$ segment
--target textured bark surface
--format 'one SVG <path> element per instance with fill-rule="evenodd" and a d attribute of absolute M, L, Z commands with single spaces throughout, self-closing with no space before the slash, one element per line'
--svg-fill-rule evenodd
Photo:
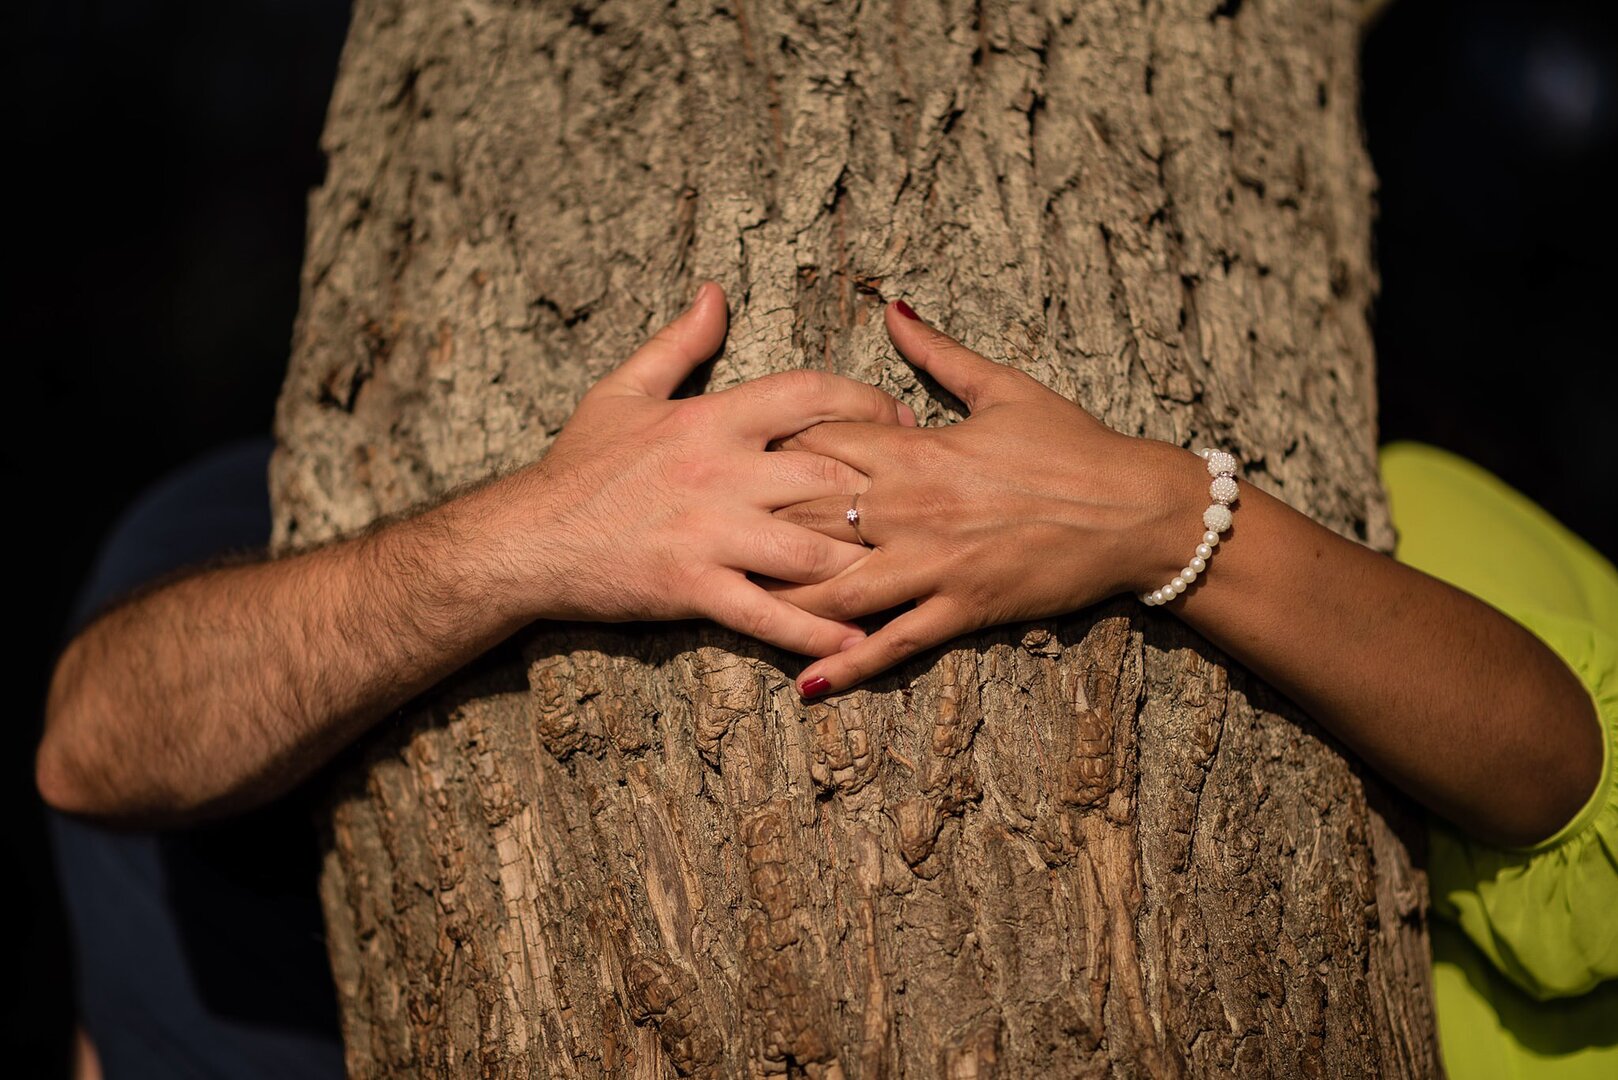
<path fill-rule="evenodd" d="M 302 312 L 278 420 L 277 543 L 285 549 L 323 540 L 543 452 L 581 393 L 714 276 L 731 293 L 732 330 L 709 387 L 792 367 L 827 368 L 876 382 L 941 424 L 954 404 L 890 353 L 877 305 L 899 296 L 982 352 L 1021 366 L 1120 429 L 1188 445 L 1227 444 L 1254 481 L 1338 530 L 1387 551 L 1392 538 L 1375 474 L 1369 242 L 1372 179 L 1357 120 L 1356 11 L 1347 1 L 1010 3 L 703 0 L 506 4 L 477 0 L 359 0 L 328 123 L 329 179 L 313 200 Z M 1218 1075 L 1426 1076 L 1435 1074 L 1422 882 L 1398 837 L 1398 807 L 1285 701 L 1167 615 L 1123 598 L 1065 619 L 979 634 L 822 705 L 800 705 L 789 678 L 803 663 L 710 627 L 538 627 L 381 727 L 358 753 L 334 804 L 323 889 L 351 1068 L 357 1074 L 907 1077 Z"/>

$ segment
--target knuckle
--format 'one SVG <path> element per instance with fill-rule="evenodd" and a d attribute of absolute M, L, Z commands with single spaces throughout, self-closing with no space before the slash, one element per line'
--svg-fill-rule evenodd
<path fill-rule="evenodd" d="M 798 453 L 771 453 L 767 459 L 770 479 L 785 487 L 799 487 L 812 478 L 812 458 Z"/>
<path fill-rule="evenodd" d="M 809 435 L 815 428 L 810 427 L 789 436 L 772 441 L 768 447 L 768 451 L 807 452 L 812 450 L 813 440 Z M 777 463 L 776 468 L 785 469 L 784 465 Z M 783 476 L 788 475 L 783 472 L 777 474 Z"/>
<path fill-rule="evenodd" d="M 934 532 L 943 533 L 948 532 L 943 527 L 957 521 L 960 516 L 960 498 L 958 493 L 950 488 L 929 485 L 911 495 L 909 513 Z"/>
<path fill-rule="evenodd" d="M 966 358 L 981 360 L 981 356 L 959 341 L 937 331 L 934 338 L 934 349 L 941 354 L 953 357 Z"/>
<path fill-rule="evenodd" d="M 738 606 L 737 617 L 734 625 L 749 636 L 762 640 L 767 640 L 773 636 L 778 620 L 775 610 L 770 604 L 745 604 Z"/>
<path fill-rule="evenodd" d="M 892 662 L 914 654 L 923 646 L 917 634 L 905 628 L 897 628 L 889 631 L 884 637 L 882 644 L 884 655 Z"/>
<path fill-rule="evenodd" d="M 829 485 L 847 493 L 862 492 L 869 488 L 869 478 L 863 473 L 844 463 L 828 459 L 829 475 L 824 479 Z"/>
<path fill-rule="evenodd" d="M 863 476 L 842 462 L 828 456 L 818 455 L 807 463 L 803 480 L 807 484 L 819 487 L 851 491 L 860 490 L 856 485 Z"/>
<path fill-rule="evenodd" d="M 679 349 L 685 345 L 688 339 L 686 334 L 676 320 L 660 327 L 652 336 L 650 342 L 667 349 Z"/>
<path fill-rule="evenodd" d="M 824 392 L 826 375 L 802 369 L 796 369 L 771 375 L 759 380 L 759 389 L 773 398 L 785 397 L 795 399 L 804 399 Z"/>
<path fill-rule="evenodd" d="M 778 508 L 772 512 L 772 516 L 778 520 L 797 525 L 810 526 L 815 522 L 815 514 L 804 504 L 800 503 Z"/>
<path fill-rule="evenodd" d="M 677 431 L 699 431 L 709 423 L 707 406 L 702 405 L 702 398 L 687 398 L 681 402 L 676 402 L 662 421 Z"/>
<path fill-rule="evenodd" d="M 817 456 L 804 462 L 804 474 L 801 478 L 803 482 L 820 486 L 832 486 L 841 480 L 840 463 L 826 456 Z"/>
<path fill-rule="evenodd" d="M 719 571 L 717 567 L 702 564 L 693 558 L 675 556 L 662 559 L 654 568 L 659 574 L 661 579 L 670 583 L 674 594 L 693 611 L 702 611 L 708 606 L 705 598 L 711 597 L 714 593 L 717 583 L 715 579 Z"/>
<path fill-rule="evenodd" d="M 825 391 L 836 378 L 825 373 L 802 369 L 796 369 L 791 371 L 781 373 L 781 384 L 787 391 L 795 393 L 811 393 Z"/>
<path fill-rule="evenodd" d="M 677 428 L 688 431 L 704 431 L 709 429 L 715 421 L 717 411 L 709 398 L 704 396 L 680 400 L 675 404 L 669 415 L 670 423 Z"/>
<path fill-rule="evenodd" d="M 775 531 L 767 535 L 764 544 L 771 549 L 770 554 L 782 565 L 800 574 L 815 577 L 823 575 L 828 568 L 824 546 L 811 537 L 790 532 Z"/>
<path fill-rule="evenodd" d="M 969 610 L 987 613 L 999 606 L 1003 591 L 993 582 L 986 578 L 970 574 L 969 569 L 971 560 L 961 560 L 967 564 L 962 573 L 955 574 L 956 586 L 955 591 L 957 601 Z M 942 597 L 939 602 L 944 603 Z"/>
<path fill-rule="evenodd" d="M 841 581 L 830 585 L 826 592 L 826 608 L 833 617 L 846 619 L 861 613 L 866 593 L 864 588 L 860 583 L 853 581 Z"/>
<path fill-rule="evenodd" d="M 720 478 L 721 467 L 710 455 L 691 453 L 676 453 L 670 455 L 665 467 L 665 476 L 672 487 L 687 490 L 712 487 Z"/>
<path fill-rule="evenodd" d="M 1011 384 L 1020 372 L 1016 369 L 999 362 L 980 357 L 976 376 L 981 385 L 1001 387 Z"/>
<path fill-rule="evenodd" d="M 904 448 L 904 463 L 912 472 L 922 475 L 934 475 L 946 463 L 950 451 L 945 440 L 935 435 L 927 435 L 922 437 L 906 439 L 901 444 Z"/>

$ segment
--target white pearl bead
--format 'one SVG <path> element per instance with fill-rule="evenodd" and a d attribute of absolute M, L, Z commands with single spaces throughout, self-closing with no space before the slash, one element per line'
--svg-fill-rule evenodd
<path fill-rule="evenodd" d="M 1233 516 L 1229 505 L 1238 499 L 1239 485 L 1234 475 L 1239 465 L 1233 455 L 1213 447 L 1205 447 L 1194 451 L 1204 460 L 1213 479 L 1209 489 L 1212 502 L 1203 513 L 1204 532 L 1193 556 L 1183 568 L 1163 587 L 1141 595 L 1141 600 L 1151 606 L 1166 604 L 1182 593 L 1207 570 L 1215 547 L 1220 543 L 1221 535 L 1233 526 Z"/>

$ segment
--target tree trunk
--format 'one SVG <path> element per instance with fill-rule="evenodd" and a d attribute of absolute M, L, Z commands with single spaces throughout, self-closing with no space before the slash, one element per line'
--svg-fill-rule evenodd
<path fill-rule="evenodd" d="M 274 480 L 279 548 L 316 543 L 543 452 L 581 394 L 714 276 L 731 294 L 731 331 L 710 388 L 793 367 L 827 368 L 877 383 L 936 425 L 958 415 L 954 403 L 891 354 L 878 305 L 898 296 L 984 354 L 1019 365 L 1119 429 L 1179 443 L 1230 446 L 1252 480 L 1341 532 L 1388 551 L 1392 537 L 1375 470 L 1369 226 L 1373 180 L 1357 123 L 1357 9 L 1348 0 L 999 2 L 677 0 L 502 4 L 486 0 L 359 0 L 328 122 L 329 178 L 313 199 L 302 310 L 280 412 Z M 1065 618 L 976 634 L 824 704 L 800 704 L 790 678 L 804 662 L 706 625 L 539 626 L 383 724 L 354 756 L 333 805 L 323 891 L 351 1070 L 358 1075 L 960 1077 L 1247 1075 L 1430 1076 L 1437 1072 L 1429 994 L 1424 881 L 1402 845 L 1403 810 L 1295 709 L 1170 616 L 1126 596 Z"/>

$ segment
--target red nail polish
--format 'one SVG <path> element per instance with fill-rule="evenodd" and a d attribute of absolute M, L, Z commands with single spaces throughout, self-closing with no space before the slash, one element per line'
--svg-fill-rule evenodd
<path fill-rule="evenodd" d="M 821 676 L 817 676 L 804 682 L 800 688 L 800 695 L 805 698 L 815 697 L 825 693 L 830 687 L 829 680 Z"/>
<path fill-rule="evenodd" d="M 920 321 L 919 317 L 913 309 L 903 300 L 895 300 L 894 306 L 902 316 L 912 320 Z"/>

